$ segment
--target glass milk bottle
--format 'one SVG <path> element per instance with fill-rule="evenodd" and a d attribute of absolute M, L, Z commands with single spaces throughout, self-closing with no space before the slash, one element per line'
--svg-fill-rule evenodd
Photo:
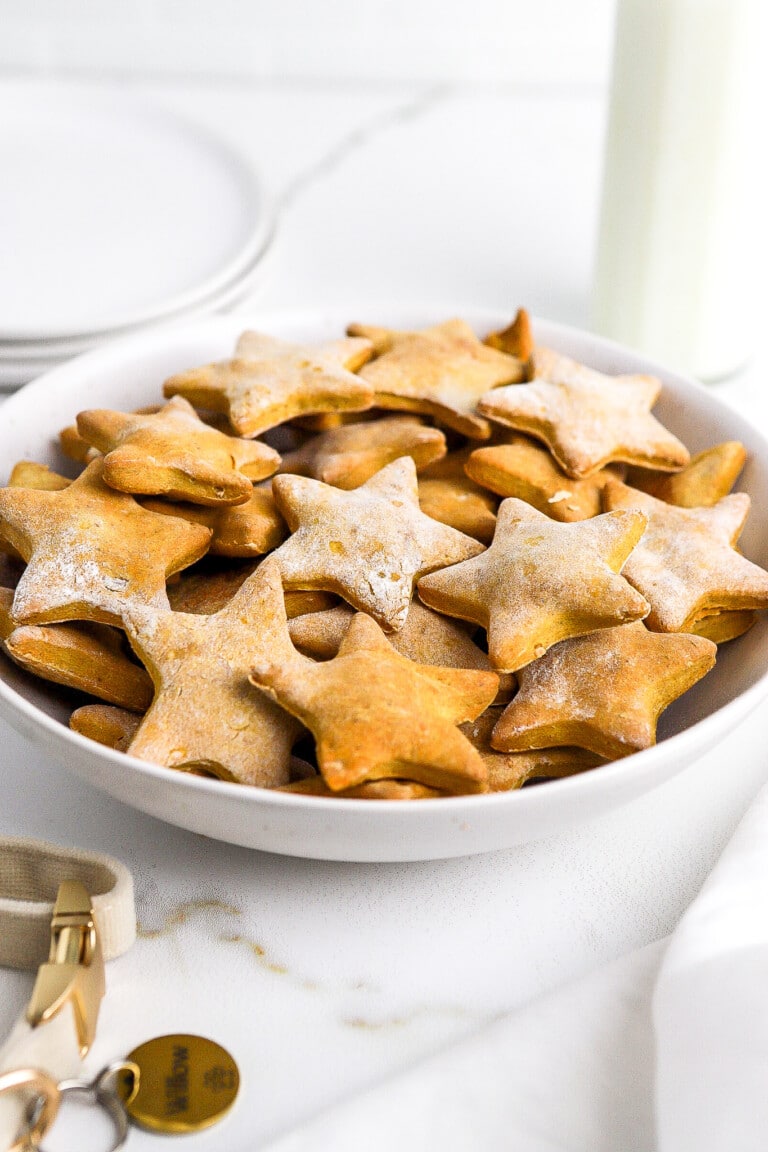
<path fill-rule="evenodd" d="M 750 79 L 755 11 L 751 0 L 618 0 L 613 80 L 605 160 L 602 209 L 594 287 L 593 322 L 599 332 L 637 348 L 669 366 L 710 381 L 727 376 L 742 366 L 750 354 L 750 201 L 754 194 L 751 166 L 763 135 L 750 136 Z"/>

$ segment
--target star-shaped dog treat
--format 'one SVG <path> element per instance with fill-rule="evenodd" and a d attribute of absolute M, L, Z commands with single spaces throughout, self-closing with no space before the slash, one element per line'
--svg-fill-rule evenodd
<path fill-rule="evenodd" d="M 157 412 L 149 415 L 98 409 L 81 412 L 77 418 L 78 432 L 87 442 L 104 454 L 103 479 L 113 488 L 136 495 L 161 495 L 198 504 L 214 506 L 245 503 L 252 494 L 252 483 L 272 475 L 280 463 L 280 456 L 266 444 L 230 436 L 203 423 L 189 403 L 182 396 L 177 396 Z"/>
<path fill-rule="evenodd" d="M 311 438 L 306 444 L 285 456 L 280 472 L 307 475 L 331 485 L 348 490 L 363 484 L 383 467 L 404 455 L 411 455 L 419 471 L 444 455 L 446 451 L 445 436 L 439 430 L 425 425 L 416 416 L 395 416 L 378 420 L 343 425 Z"/>
<path fill-rule="evenodd" d="M 529 780 L 562 778 L 573 775 L 605 763 L 604 758 L 584 749 L 576 747 L 558 747 L 515 752 L 498 752 L 490 745 L 490 738 L 500 716 L 500 708 L 491 707 L 475 720 L 461 725 L 461 730 L 479 752 L 487 768 L 489 790 L 494 792 L 516 790 Z"/>
<path fill-rule="evenodd" d="M 49 491 L 58 491 L 68 487 L 71 483 L 70 479 L 60 475 L 44 465 L 30 461 L 19 461 L 13 467 L 8 482 L 8 487 L 18 487 Z M 21 562 L 22 558 L 15 548 L 6 540 L 0 536 L 0 551 L 13 560 Z"/>
<path fill-rule="evenodd" d="M 747 454 L 743 445 L 735 440 L 718 444 L 705 450 L 693 457 L 689 465 L 679 472 L 672 474 L 662 474 L 649 470 L 636 468 L 630 469 L 626 477 L 626 484 L 650 494 L 663 501 L 683 507 L 711 506 L 730 493 L 746 462 Z"/>
<path fill-rule="evenodd" d="M 649 612 L 649 604 L 618 574 L 645 529 L 644 515 L 602 516 L 572 524 L 556 523 L 521 500 L 510 498 L 500 506 L 495 537 L 489 549 L 480 556 L 422 578 L 417 585 L 420 599 L 440 612 L 474 621 L 487 629 L 490 661 L 497 670 L 511 672 L 542 656 L 550 646 L 566 638 L 642 618 Z"/>
<path fill-rule="evenodd" d="M 527 437 L 512 434 L 508 443 L 479 448 L 470 454 L 465 466 L 467 475 L 478 484 L 503 497 L 514 497 L 524 500 L 553 519 L 568 523 L 598 515 L 601 510 L 601 491 L 608 477 L 618 478 L 616 468 L 610 465 L 583 479 L 572 479 L 566 475 L 546 448 Z"/>
<path fill-rule="evenodd" d="M 491 746 L 504 752 L 559 746 L 579 746 L 612 761 L 655 744 L 658 718 L 665 708 L 693 685 L 715 665 L 716 646 L 705 638 L 682 634 L 669 635 L 649 632 L 641 621 L 565 641 L 519 672 L 519 691 L 498 722 L 491 737 Z"/>
<path fill-rule="evenodd" d="M 289 660 L 266 652 L 254 665 L 251 682 L 298 718 L 316 737 L 318 766 L 327 785 L 334 791 L 385 778 L 400 778 L 455 792 L 478 792 L 486 789 L 486 772 L 479 754 L 456 726 L 481 714 L 497 694 L 498 678 L 494 672 L 422 666 L 397 653 L 372 618 L 360 613 L 352 621 L 335 659 L 316 664 L 297 653 Z"/>
<path fill-rule="evenodd" d="M 172 376 L 164 383 L 165 396 L 182 395 L 199 408 L 228 413 L 231 424 L 240 436 L 251 437 L 297 416 L 325 412 L 362 411 L 372 406 L 373 388 L 354 373 L 369 359 L 374 348 L 366 339 L 342 339 L 321 344 L 297 345 L 248 330 L 240 337 L 233 360 L 215 363 Z"/>
<path fill-rule="evenodd" d="M 276 507 L 269 487 L 252 487 L 249 499 L 246 503 L 235 505 L 224 505 L 217 508 L 187 503 L 172 503 L 158 499 L 149 499 L 142 502 L 145 508 L 206 526 L 212 530 L 210 554 L 238 558 L 246 558 L 263 554 L 275 548 L 285 539 L 287 532 L 286 526 Z"/>
<path fill-rule="evenodd" d="M 71 729 L 88 738 L 113 749 L 126 752 L 141 722 L 141 716 L 120 707 L 94 704 L 82 706 L 71 714 L 69 724 Z"/>
<path fill-rule="evenodd" d="M 624 568 L 624 575 L 652 605 L 647 625 L 654 630 L 666 632 L 686 631 L 697 620 L 718 611 L 751 610 L 768 607 L 768 572 L 745 558 L 734 547 L 749 511 L 750 499 L 746 493 L 729 494 L 711 507 L 683 508 L 668 504 L 616 481 L 610 481 L 604 489 L 605 507 L 611 509 L 638 509 L 648 517 L 648 526 L 642 540 Z"/>
<path fill-rule="evenodd" d="M 419 331 L 403 332 L 354 324 L 347 331 L 352 335 L 370 337 L 380 355 L 362 370 L 361 374 L 376 390 L 376 405 L 383 408 L 427 413 L 451 428 L 472 438 L 485 439 L 490 436 L 490 424 L 476 412 L 477 400 L 490 389 L 524 379 L 524 366 L 518 359 L 481 343 L 467 323 L 456 318 L 439 325 Z"/>
<path fill-rule="evenodd" d="M 529 383 L 492 390 L 479 399 L 478 410 L 485 416 L 543 441 L 549 448 L 567 475 L 576 479 L 588 476 L 613 460 L 671 471 L 684 467 L 690 460 L 685 446 L 651 415 L 651 409 L 659 394 L 662 384 L 654 377 L 641 375 L 607 376 L 562 357 L 556 357 L 554 365 L 545 378 L 541 378 L 536 350 L 537 377 Z"/>
<path fill-rule="evenodd" d="M 15 626 L 10 614 L 14 592 L 0 586 L 0 646 L 15 663 L 42 679 L 69 687 L 134 711 L 143 711 L 149 705 L 152 695 L 151 684 L 145 670 L 130 659 L 122 649 L 123 634 L 104 625 L 89 623 Z"/>
<path fill-rule="evenodd" d="M 17 587 L 12 612 L 15 623 L 46 623 L 69 620 L 92 620 L 120 625 L 123 609 L 132 601 L 167 608 L 166 578 L 201 558 L 208 548 L 210 529 L 143 509 L 133 497 L 106 486 L 102 477 L 102 458 L 93 461 L 77 479 L 60 492 L 10 488 L 0 490 L 0 531 L 28 563 Z"/>
<path fill-rule="evenodd" d="M 272 480 L 276 504 L 294 534 L 273 554 L 280 564 L 285 586 L 290 589 L 318 589 L 337 593 L 355 607 L 372 615 L 386 630 L 395 631 L 404 624 L 416 580 L 420 575 L 478 554 L 484 549 L 477 541 L 424 515 L 419 507 L 415 464 L 407 455 L 384 467 L 363 485 L 351 491 L 343 491 L 309 478 L 281 474 Z"/>
<path fill-rule="evenodd" d="M 147 668 L 155 685 L 155 698 L 127 751 L 135 757 L 174 768 L 201 767 L 221 778 L 266 788 L 288 783 L 290 752 L 300 729 L 296 720 L 252 688 L 247 679 L 252 663 L 267 653 L 279 660 L 281 652 L 296 655 L 279 624 L 286 618 L 278 569 L 268 561 L 244 583 L 226 607 L 213 615 L 195 615 L 137 607 L 125 612 L 125 630 L 135 651 Z"/>
<path fill-rule="evenodd" d="M 485 343 L 492 347 L 518 358 L 525 364 L 527 372 L 535 350 L 535 346 L 528 312 L 521 308 L 517 312 L 511 323 L 504 329 L 490 333 L 485 339 Z"/>

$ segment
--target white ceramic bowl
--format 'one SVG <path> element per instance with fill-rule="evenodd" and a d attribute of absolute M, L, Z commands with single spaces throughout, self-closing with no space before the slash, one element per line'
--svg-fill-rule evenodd
<path fill-rule="evenodd" d="M 250 788 L 197 777 L 148 764 L 92 742 L 67 729 L 68 707 L 58 691 L 28 676 L 4 659 L 0 662 L 0 711 L 19 731 L 82 778 L 128 804 L 171 823 L 227 842 L 296 856 L 353 861 L 423 860 L 490 851 L 554 834 L 625 803 L 677 773 L 723 738 L 768 692 L 768 625 L 763 617 L 749 633 L 719 650 L 716 668 L 663 714 L 657 746 L 591 772 L 516 792 L 406 803 L 315 798 Z M 6 478 L 14 461 L 25 457 L 61 467 L 56 435 L 82 408 L 100 406 L 127 409 L 157 402 L 164 377 L 185 368 L 230 355 L 243 318 L 226 318 L 182 328 L 170 328 L 124 339 L 59 367 L 27 386 L 4 405 L 0 419 L 0 476 Z M 753 497 L 753 509 L 740 543 L 747 557 L 768 568 L 768 442 L 747 423 L 699 385 L 675 375 L 636 354 L 588 334 L 543 322 L 536 324 L 536 338 L 604 372 L 653 372 L 663 379 L 664 391 L 654 413 L 694 451 L 731 438 L 743 441 L 750 457 L 739 486 Z M 249 325 L 287 339 L 310 340 L 337 337 L 351 320 L 414 328 L 461 314 L 482 334 L 507 322 L 510 316 L 462 308 L 365 307 L 328 312 L 261 314 L 249 318 Z"/>

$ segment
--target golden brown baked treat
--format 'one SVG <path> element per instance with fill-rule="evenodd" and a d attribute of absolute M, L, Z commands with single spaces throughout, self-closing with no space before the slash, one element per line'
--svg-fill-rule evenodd
<path fill-rule="evenodd" d="M 495 529 L 495 514 L 499 501 L 467 476 L 466 466 L 475 446 L 471 444 L 466 447 L 452 450 L 445 456 L 425 468 L 419 477 L 420 504 L 425 513 L 460 530 L 459 526 L 462 522 L 473 530 L 466 533 L 485 543 L 489 543 Z"/>
<path fill-rule="evenodd" d="M 662 385 L 655 377 L 639 375 L 607 376 L 555 354 L 550 354 L 543 377 L 541 363 L 545 350 L 537 349 L 535 356 L 537 377 L 531 382 L 517 386 L 496 389 L 479 398 L 478 409 L 484 416 L 544 442 L 568 476 L 577 479 L 587 477 L 614 460 L 672 471 L 683 467 L 690 461 L 686 447 L 650 414 Z"/>
<path fill-rule="evenodd" d="M 598 515 L 601 510 L 601 491 L 608 477 L 620 478 L 617 467 L 610 465 L 583 479 L 574 479 L 567 476 L 547 449 L 525 436 L 512 434 L 509 443 L 494 445 L 477 449 L 470 454 L 465 465 L 467 475 L 478 484 L 503 497 L 515 497 L 525 501 L 553 519 L 563 522 L 573 522 Z"/>
<path fill-rule="evenodd" d="M 522 361 L 527 368 L 534 354 L 535 346 L 528 312 L 521 308 L 517 312 L 509 326 L 502 330 L 493 332 L 486 337 L 485 343 L 492 347 L 515 357 Z"/>
<path fill-rule="evenodd" d="M 415 600 L 410 605 L 406 621 L 400 630 L 390 635 L 389 639 L 395 651 L 420 664 L 444 667 L 491 670 L 491 665 L 487 654 L 473 642 L 464 623 L 435 612 Z M 289 619 L 289 633 L 293 644 L 302 653 L 318 660 L 328 660 L 336 655 L 355 614 L 352 608 L 344 604 L 329 610 L 302 615 Z M 497 704 L 509 699 L 514 688 L 514 676 L 501 676 Z"/>
<path fill-rule="evenodd" d="M 63 476 L 52 470 L 46 465 L 24 460 L 16 463 L 13 468 L 8 483 L 8 487 L 15 487 L 30 488 L 39 490 L 58 491 L 68 487 L 71 482 L 69 478 Z"/>
<path fill-rule="evenodd" d="M 319 344 L 297 345 L 251 331 L 240 336 L 233 360 L 216 363 L 174 375 L 165 382 L 164 393 L 167 397 L 182 395 L 197 407 L 227 413 L 234 429 L 241 436 L 252 437 L 289 419 L 308 413 L 366 410 L 373 404 L 373 389 L 354 373 L 371 357 L 372 345 L 364 339 L 345 339 Z"/>
<path fill-rule="evenodd" d="M 263 554 L 276 548 L 286 537 L 288 533 L 285 523 L 276 506 L 270 489 L 263 487 L 254 487 L 246 503 L 215 508 L 192 504 L 178 504 L 158 499 L 146 499 L 141 502 L 145 508 L 169 516 L 173 516 L 208 527 L 212 533 L 209 550 L 210 554 L 234 558 L 246 558 Z"/>
<path fill-rule="evenodd" d="M 295 652 L 292 657 L 264 652 L 254 664 L 250 681 L 302 721 L 316 737 L 318 766 L 327 785 L 335 792 L 373 780 L 402 778 L 453 792 L 484 791 L 486 773 L 480 756 L 455 726 L 476 717 L 494 700 L 499 680 L 493 672 L 438 668 L 416 664 L 396 652 L 372 618 L 360 613 L 354 617 L 335 659 L 317 664 Z M 287 640 L 287 623 L 283 612 L 282 623 Z"/>
<path fill-rule="evenodd" d="M 461 730 L 479 752 L 487 769 L 489 790 L 493 792 L 516 790 L 529 780 L 564 778 L 606 763 L 604 758 L 584 749 L 576 747 L 557 747 L 515 752 L 498 752 L 490 744 L 491 735 L 501 715 L 501 710 L 493 706 L 475 720 L 461 725 Z"/>
<path fill-rule="evenodd" d="M 105 705 L 86 705 L 72 712 L 69 723 L 71 729 L 88 738 L 113 749 L 126 752 L 141 722 L 141 716 L 122 708 Z"/>
<path fill-rule="evenodd" d="M 62 453 L 68 458 L 80 464 L 87 464 L 100 456 L 99 452 L 88 444 L 79 433 L 76 423 L 63 428 L 59 434 L 59 442 Z"/>
<path fill-rule="evenodd" d="M 477 401 L 489 389 L 523 379 L 524 368 L 520 361 L 481 343 L 468 324 L 457 318 L 420 331 L 403 332 L 357 324 L 349 325 L 348 334 L 371 339 L 378 356 L 361 370 L 361 375 L 374 387 L 376 407 L 425 413 L 458 432 L 473 438 L 486 439 L 490 434 L 490 424 L 476 412 Z"/>
<path fill-rule="evenodd" d="M 687 631 L 690 625 L 704 616 L 720 610 L 750 610 L 768 607 L 768 573 L 742 556 L 734 547 L 743 527 L 750 505 L 749 496 L 742 492 L 726 496 L 712 507 L 682 508 L 669 504 L 613 480 L 604 489 L 605 507 L 609 509 L 638 509 L 649 519 L 646 532 L 624 568 L 624 575 L 649 601 L 651 609 L 647 622 L 650 629 L 666 632 Z"/>
<path fill-rule="evenodd" d="M 466 476 L 458 479 L 424 478 L 419 480 L 418 488 L 420 508 L 426 515 L 463 533 L 486 545 L 493 539 L 496 523 L 496 501 Z"/>
<path fill-rule="evenodd" d="M 16 623 L 46 623 L 70 620 L 93 620 L 120 625 L 122 609 L 131 602 L 167 606 L 165 583 L 167 576 L 195 562 L 207 551 L 211 530 L 145 510 L 131 496 L 112 490 L 102 479 L 103 459 L 94 460 L 74 482 L 60 492 L 6 487 L 0 491 L 0 532 L 29 563 L 16 590 L 12 614 Z"/>
<path fill-rule="evenodd" d="M 320 434 L 284 457 L 280 471 L 284 473 L 306 475 L 331 485 L 348 490 L 363 484 L 383 467 L 404 455 L 410 455 L 419 471 L 446 454 L 445 434 L 412 416 L 392 416 L 383 419 L 343 425 Z"/>
<path fill-rule="evenodd" d="M 688 630 L 693 634 L 706 637 L 719 645 L 730 641 L 742 635 L 752 627 L 756 620 L 756 612 L 745 610 L 726 610 L 702 615 L 691 622 Z"/>
<path fill-rule="evenodd" d="M 95 409 L 83 411 L 77 416 L 77 427 L 81 437 L 104 454 L 103 479 L 113 488 L 136 495 L 161 495 L 202 505 L 243 504 L 251 497 L 253 482 L 271 476 L 279 467 L 280 457 L 271 447 L 258 441 L 241 439 L 216 430 L 201 421 L 190 404 L 182 396 L 176 396 L 157 412 L 150 415 Z"/>
<path fill-rule="evenodd" d="M 479 542 L 425 516 L 419 508 L 415 465 L 410 457 L 401 457 L 375 474 L 367 483 L 351 491 L 344 491 L 305 477 L 281 475 L 273 479 L 274 498 L 293 535 L 275 552 L 286 588 L 324 590 L 339 594 L 356 608 L 367 612 L 391 632 L 404 624 L 416 579 L 424 573 L 483 551 Z"/>
<path fill-rule="evenodd" d="M 392 779 L 370 781 L 359 785 L 337 791 L 331 790 L 319 774 L 284 786 L 278 790 L 305 795 L 370 800 L 393 800 L 397 801 L 438 798 L 450 794 L 440 790 L 408 780 Z"/>
<path fill-rule="evenodd" d="M 651 633 L 640 621 L 562 642 L 518 673 L 519 691 L 494 728 L 490 744 L 499 751 L 511 751 L 575 745 L 609 759 L 617 759 L 655 744 L 657 720 L 663 710 L 715 666 L 716 646 L 705 638 L 684 634 Z"/>
<path fill-rule="evenodd" d="M 207 563 L 182 574 L 177 583 L 168 586 L 168 595 L 171 607 L 174 611 L 207 615 L 218 611 L 228 603 L 241 586 L 258 567 L 258 563 L 236 564 L 226 568 L 214 567 Z M 329 610 L 339 603 L 338 598 L 330 593 L 318 591 L 286 591 L 284 595 L 286 611 L 289 619 L 304 614 Z"/>
<path fill-rule="evenodd" d="M 175 581 L 167 585 L 167 593 L 171 609 L 177 612 L 206 615 L 215 613 L 225 606 L 258 566 L 258 562 L 238 563 L 222 568 L 220 562 L 212 563 L 206 559 L 203 563 L 182 573 Z"/>
<path fill-rule="evenodd" d="M 274 624 L 274 604 L 279 602 L 279 613 L 285 618 L 278 569 L 268 560 L 241 587 L 225 607 L 213 615 L 193 615 L 138 606 L 126 610 L 124 624 L 130 642 L 151 675 L 156 696 L 127 750 L 135 757 L 172 768 L 201 768 L 220 778 L 265 788 L 288 783 L 291 750 L 301 728 L 293 718 L 247 684 L 251 664 L 265 652 L 279 659 L 283 632 Z"/>
<path fill-rule="evenodd" d="M 683 507 L 711 506 L 730 493 L 744 466 L 747 456 L 744 446 L 738 441 L 727 441 L 698 453 L 684 469 L 674 474 L 661 474 L 647 469 L 637 468 L 630 469 L 626 477 L 626 483 L 636 489 L 644 491 L 660 500 Z"/>
<path fill-rule="evenodd" d="M 645 617 L 650 607 L 618 573 L 645 530 L 643 514 L 618 518 L 603 516 L 573 524 L 556 523 L 522 501 L 510 498 L 500 506 L 494 543 L 481 555 L 424 577 L 418 583 L 419 598 L 435 610 L 475 622 L 487 629 L 490 660 L 497 670 L 511 672 L 544 655 L 546 650 L 563 639 Z"/>
<path fill-rule="evenodd" d="M 15 627 L 11 615 L 14 592 L 0 587 L 0 643 L 7 654 L 14 662 L 39 678 L 81 691 L 126 709 L 144 711 L 152 699 L 152 686 L 146 671 L 129 659 L 119 645 L 119 634 L 110 635 L 106 625 L 65 624 Z"/>
<path fill-rule="evenodd" d="M 71 480 L 53 471 L 44 465 L 29 461 L 21 461 L 16 463 L 11 472 L 8 483 L 8 487 L 17 487 L 48 491 L 59 491 L 69 486 Z M 0 551 L 23 564 L 23 559 L 14 546 L 0 536 Z"/>

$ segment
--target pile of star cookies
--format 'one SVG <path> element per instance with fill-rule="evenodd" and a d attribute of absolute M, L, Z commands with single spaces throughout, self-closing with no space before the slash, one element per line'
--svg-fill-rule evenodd
<path fill-rule="evenodd" d="M 18 462 L 0 496 L 0 646 L 26 672 L 75 690 L 71 727 L 83 735 L 154 764 L 250 785 L 320 796 L 408 799 L 515 789 L 532 779 L 568 776 L 653 745 L 659 714 L 714 666 L 717 646 L 740 636 L 768 604 L 768 574 L 735 548 L 750 505 L 747 494 L 730 492 L 746 459 L 741 444 L 723 443 L 695 456 L 651 414 L 661 383 L 648 375 L 607 376 L 534 343 L 525 311 L 507 328 L 481 339 L 460 319 L 415 332 L 352 324 L 345 339 L 303 346 L 246 331 L 231 359 L 186 371 L 164 381 L 165 404 L 134 412 L 86 410 L 61 435 L 61 451 L 81 468 L 73 480 L 31 461 Z"/>

